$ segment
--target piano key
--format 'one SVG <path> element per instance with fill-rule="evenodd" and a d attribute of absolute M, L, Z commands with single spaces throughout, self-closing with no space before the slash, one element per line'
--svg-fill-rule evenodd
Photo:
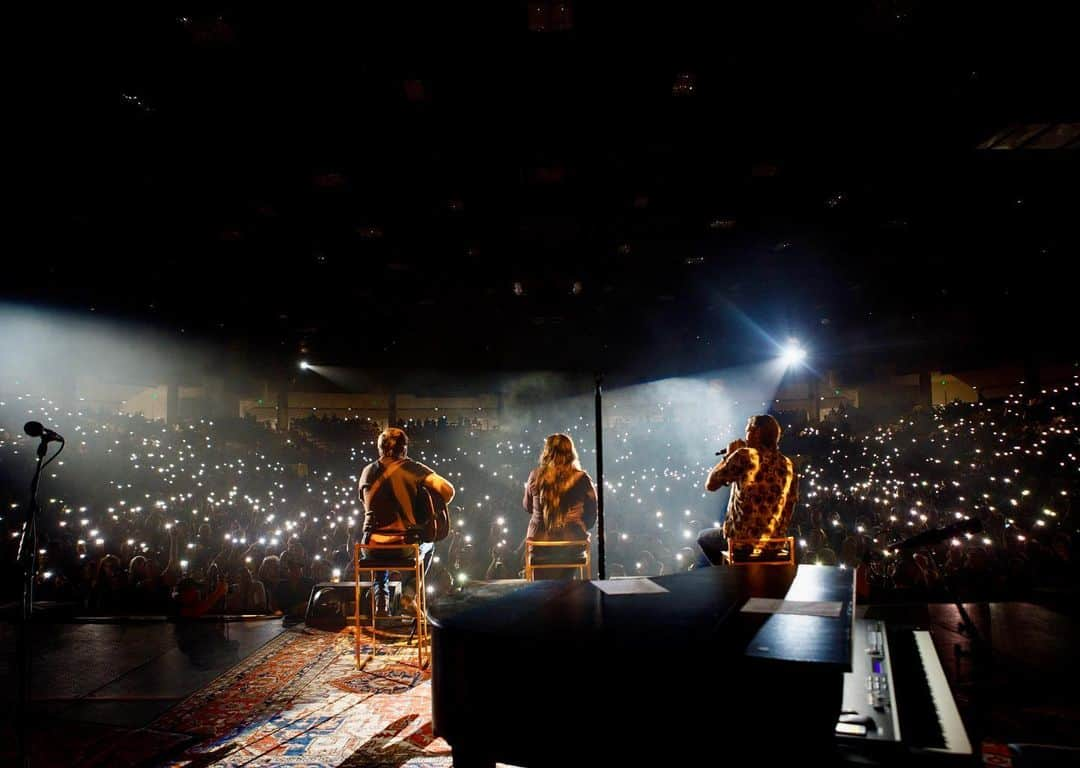
<path fill-rule="evenodd" d="M 917 631 L 913 634 L 937 718 L 939 722 L 944 741 L 944 748 L 927 747 L 935 751 L 942 751 L 957 754 L 972 754 L 972 749 L 931 637 L 928 631 Z"/>
<path fill-rule="evenodd" d="M 923 665 L 913 632 L 906 629 L 898 629 L 890 632 L 888 642 L 890 676 L 901 727 L 903 744 L 915 748 L 945 748 L 945 741 Z"/>

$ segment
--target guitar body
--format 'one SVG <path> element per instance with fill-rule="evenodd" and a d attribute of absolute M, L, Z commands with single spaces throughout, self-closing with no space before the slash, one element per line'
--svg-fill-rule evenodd
<path fill-rule="evenodd" d="M 420 530 L 420 537 L 423 542 L 435 542 L 443 540 L 448 536 L 450 529 L 450 520 L 448 508 L 442 496 L 429 490 L 426 486 L 421 486 L 418 495 L 416 512 Z"/>

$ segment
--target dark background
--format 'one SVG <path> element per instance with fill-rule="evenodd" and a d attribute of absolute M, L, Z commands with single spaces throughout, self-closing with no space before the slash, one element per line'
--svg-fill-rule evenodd
<path fill-rule="evenodd" d="M 1062 361 L 1074 354 L 1071 269 L 1077 253 L 1077 62 L 1071 27 L 1055 3 L 869 1 L 825 3 L 376 3 L 276 6 L 154 3 L 119 11 L 83 8 L 49 20 L 34 32 L 41 57 L 39 199 L 31 252 L 10 261 L 0 298 L 136 321 L 184 338 L 212 341 L 227 359 L 264 367 L 304 357 L 333 364 L 404 368 L 638 370 L 652 373 L 702 370 L 773 354 L 739 317 L 745 316 L 777 339 L 798 335 L 825 364 L 850 371 Z"/>

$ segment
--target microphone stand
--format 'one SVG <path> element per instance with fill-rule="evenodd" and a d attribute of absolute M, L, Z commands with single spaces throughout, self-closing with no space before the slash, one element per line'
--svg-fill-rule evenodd
<path fill-rule="evenodd" d="M 22 768 L 30 767 L 29 721 L 31 666 L 31 657 L 29 649 L 29 626 L 32 614 L 33 588 L 36 567 L 36 520 L 38 509 L 37 495 L 41 472 L 44 465 L 43 460 L 47 452 L 48 444 L 43 436 L 36 452 L 36 465 L 30 488 L 30 494 L 18 549 L 17 562 L 22 570 L 22 599 L 16 639 L 16 654 L 19 673 L 19 684 L 16 705 L 16 725 L 18 745 L 18 765 Z"/>
<path fill-rule="evenodd" d="M 598 372 L 595 377 L 595 434 L 597 477 L 596 489 L 597 493 L 598 558 L 598 578 L 602 580 L 606 579 L 606 553 L 605 540 L 606 536 L 604 506 L 604 485 L 602 421 L 602 375 Z"/>
<path fill-rule="evenodd" d="M 961 619 L 958 630 L 961 635 L 968 637 L 971 643 L 970 655 L 986 658 L 991 647 L 976 627 L 954 590 L 950 579 L 945 576 L 945 571 L 937 561 L 931 548 L 928 555 L 942 577 L 942 586 L 947 597 L 955 606 Z M 919 534 L 901 543 L 889 545 L 889 548 L 898 547 L 904 549 L 920 549 L 924 547 L 932 547 L 949 537 L 963 532 L 981 530 L 982 526 L 975 520 Z"/>
<path fill-rule="evenodd" d="M 978 663 L 991 658 L 991 644 L 978 630 L 954 589 L 950 579 L 935 559 L 934 562 L 935 566 L 942 575 L 942 582 L 946 595 L 956 608 L 960 616 L 960 620 L 957 630 L 960 635 L 968 638 L 971 647 L 967 654 Z M 956 655 L 963 655 L 959 645 L 955 645 Z M 932 549 L 930 558 L 933 558 Z"/>
<path fill-rule="evenodd" d="M 990 643 L 977 628 L 955 591 L 950 579 L 945 576 L 944 570 L 938 563 L 931 548 L 929 556 L 935 567 L 942 576 L 941 582 L 947 598 L 957 610 L 960 617 L 960 622 L 956 630 L 960 635 L 966 637 L 970 642 L 971 650 L 966 654 L 981 661 L 991 658 L 991 647 Z M 910 539 L 906 542 L 898 542 L 887 545 L 886 550 L 901 548 L 921 549 L 928 546 L 932 547 L 939 541 L 926 540 L 920 544 L 912 545 Z M 957 644 L 956 649 L 957 655 L 963 654 Z M 915 539 L 923 538 L 924 534 L 919 534 Z"/>

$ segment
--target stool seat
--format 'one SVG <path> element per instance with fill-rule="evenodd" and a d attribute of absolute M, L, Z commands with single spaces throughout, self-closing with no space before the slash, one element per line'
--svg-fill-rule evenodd
<path fill-rule="evenodd" d="M 582 540 L 564 540 L 548 541 L 529 538 L 526 542 L 525 565 L 525 578 L 533 582 L 536 570 L 551 570 L 567 568 L 576 569 L 578 577 L 583 580 L 591 577 L 591 535 Z"/>
<path fill-rule="evenodd" d="M 743 565 L 794 565 L 796 561 L 795 554 L 794 537 L 763 537 L 743 539 L 728 539 L 728 550 L 723 553 L 723 559 L 725 564 L 738 566 Z"/>
<path fill-rule="evenodd" d="M 416 560 L 412 558 L 406 559 L 360 559 L 360 570 L 410 570 L 415 568 L 416 564 Z"/>
<path fill-rule="evenodd" d="M 397 544 L 357 543 L 354 548 L 354 570 L 356 575 L 354 583 L 355 605 L 354 619 L 356 630 L 355 640 L 357 663 L 360 667 L 360 630 L 361 624 L 360 601 L 361 574 L 366 572 L 374 583 L 375 572 L 398 570 L 414 572 L 415 578 L 415 597 L 411 603 L 415 615 L 418 659 L 418 667 L 425 668 L 424 651 L 428 637 L 424 561 L 420 554 L 419 543 Z M 376 632 L 376 620 L 380 617 L 376 608 L 376 591 L 373 587 L 370 591 L 371 605 L 370 615 L 372 639 L 372 649 L 369 659 L 374 656 L 377 639 Z"/>
<path fill-rule="evenodd" d="M 583 546 L 587 542 L 583 542 L 574 546 L 564 546 L 538 548 L 533 551 L 531 560 L 533 565 L 579 565 L 584 564 L 589 560 Z"/>

